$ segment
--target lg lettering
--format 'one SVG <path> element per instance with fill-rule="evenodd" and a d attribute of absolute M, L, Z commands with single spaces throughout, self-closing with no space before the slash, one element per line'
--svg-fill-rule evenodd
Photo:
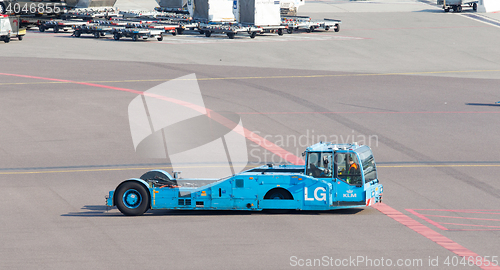
<path fill-rule="evenodd" d="M 308 189 L 306 186 L 304 189 L 304 196 L 305 201 L 315 201 L 313 200 L 322 201 L 326 201 L 326 189 L 322 187 L 318 187 L 313 191 L 314 198 L 311 197 L 310 199 L 308 196 Z"/>

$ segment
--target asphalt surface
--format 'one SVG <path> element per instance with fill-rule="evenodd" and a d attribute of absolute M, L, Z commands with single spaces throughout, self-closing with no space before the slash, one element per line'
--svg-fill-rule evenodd
<path fill-rule="evenodd" d="M 336 259 L 344 260 L 344 269 L 370 269 L 374 268 L 421 269 L 480 268 L 461 265 L 457 254 L 473 254 L 500 261 L 500 181 L 499 106 L 494 103 L 500 100 L 500 29 L 485 19 L 499 19 L 497 14 L 445 13 L 436 6 L 417 1 L 319 1 L 306 3 L 300 13 L 318 18 L 342 19 L 341 31 L 259 36 L 253 39 L 243 35 L 230 40 L 223 36 L 180 35 L 159 41 L 115 41 L 108 37 L 97 40 L 90 37 L 75 38 L 66 33 L 40 33 L 30 30 L 24 40 L 0 45 L 0 269 L 274 269 L 307 268 L 308 259 L 319 268 L 335 268 Z M 138 95 L 127 90 L 145 91 L 163 82 L 196 73 L 206 107 L 216 111 L 232 111 L 240 114 L 245 127 L 298 156 L 306 146 L 326 137 L 336 142 L 362 140 L 372 147 L 378 165 L 380 182 L 384 185 L 384 204 L 400 212 L 392 215 L 372 207 L 328 212 L 297 212 L 275 215 L 267 213 L 225 212 L 150 211 L 140 217 L 125 217 L 116 208 L 108 210 L 104 205 L 104 196 L 125 179 L 139 176 L 149 169 L 168 168 L 164 160 L 141 158 L 134 151 L 128 120 L 128 104 Z M 249 166 L 281 160 L 253 143 L 248 142 Z M 445 245 L 435 242 L 436 235 L 446 237 Z M 472 19 L 468 14 L 480 15 L 485 20 Z M 406 218 L 419 223 L 409 227 Z M 282 140 L 287 137 L 305 140 Z"/>

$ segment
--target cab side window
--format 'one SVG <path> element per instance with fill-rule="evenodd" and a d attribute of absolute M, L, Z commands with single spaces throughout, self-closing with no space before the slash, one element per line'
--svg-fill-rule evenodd
<path fill-rule="evenodd" d="M 312 152 L 308 154 L 307 169 L 306 174 L 313 177 L 318 178 L 328 178 L 332 177 L 332 153 Z"/>
<path fill-rule="evenodd" d="M 361 170 L 359 165 L 359 161 L 354 153 L 339 153 L 335 155 L 335 159 L 337 171 L 337 177 L 343 180 L 349 184 L 358 185 L 362 185 L 362 181 Z"/>

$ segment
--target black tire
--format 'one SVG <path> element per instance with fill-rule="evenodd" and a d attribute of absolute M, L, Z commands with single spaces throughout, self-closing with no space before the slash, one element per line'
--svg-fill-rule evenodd
<path fill-rule="evenodd" d="M 121 213 L 128 216 L 138 216 L 144 214 L 148 210 L 150 205 L 149 192 L 144 185 L 138 182 L 134 181 L 129 181 L 123 183 L 118 186 L 115 192 L 114 198 L 115 204 Z"/>
<path fill-rule="evenodd" d="M 229 39 L 234 39 L 235 33 L 229 32 L 228 31 L 227 35 Z"/>
<path fill-rule="evenodd" d="M 206 30 L 208 31 L 204 31 L 205 37 L 210 37 L 211 35 L 211 31 Z"/>
<path fill-rule="evenodd" d="M 45 30 L 45 29 L 44 25 L 39 25 L 39 30 L 40 32 L 44 32 Z"/>
<path fill-rule="evenodd" d="M 59 31 L 59 25 L 58 27 L 57 25 L 53 27 L 53 31 L 54 33 L 58 33 Z"/>
<path fill-rule="evenodd" d="M 74 33 L 75 38 L 76 37 L 80 37 L 81 35 L 81 31 L 80 30 L 76 30 Z"/>
<path fill-rule="evenodd" d="M 157 40 L 159 41 L 163 41 L 163 37 L 161 34 L 158 38 L 157 36 Z"/>
<path fill-rule="evenodd" d="M 279 28 L 281 29 L 278 29 L 278 35 L 281 36 L 283 35 L 283 29 Z"/>
<path fill-rule="evenodd" d="M 310 28 L 305 30 L 307 32 L 305 33 L 310 33 L 311 32 Z"/>
<path fill-rule="evenodd" d="M 256 37 L 257 33 L 258 32 L 253 32 L 250 34 L 250 38 L 252 38 L 252 39 Z"/>
<path fill-rule="evenodd" d="M 4 42 L 7 43 L 11 42 L 10 41 L 10 37 L 8 36 L 4 38 Z"/>
<path fill-rule="evenodd" d="M 172 179 L 163 173 L 159 171 L 150 171 L 145 173 L 139 178 L 147 182 L 151 181 L 155 182 L 160 186 L 177 186 L 178 184 L 176 180 L 177 179 Z"/>
<path fill-rule="evenodd" d="M 337 32 L 341 31 L 340 30 L 340 26 L 341 25 L 337 24 L 336 23 L 334 31 Z"/>
<path fill-rule="evenodd" d="M 325 31 L 329 31 L 330 30 L 330 26 L 325 26 Z"/>
<path fill-rule="evenodd" d="M 293 196 L 290 193 L 290 192 L 282 188 L 275 188 L 270 190 L 269 190 L 264 197 L 264 199 L 276 199 L 289 200 L 293 200 Z"/>
<path fill-rule="evenodd" d="M 292 34 L 293 33 L 293 29 L 292 28 L 288 28 L 287 31 L 288 34 Z"/>
<path fill-rule="evenodd" d="M 450 10 L 450 8 L 445 8 L 444 10 L 445 12 L 449 12 Z"/>
<path fill-rule="evenodd" d="M 176 30 L 177 34 L 182 35 L 184 33 L 184 29 L 182 28 L 177 28 Z"/>
<path fill-rule="evenodd" d="M 458 13 L 462 12 L 462 6 L 460 5 L 457 6 L 457 11 Z"/>
<path fill-rule="evenodd" d="M 135 33 L 133 36 L 132 34 L 132 39 L 133 41 L 137 41 L 138 39 L 138 37 Z"/>
<path fill-rule="evenodd" d="M 98 32 L 94 32 L 94 38 L 99 39 L 100 37 L 100 33 Z"/>
<path fill-rule="evenodd" d="M 120 39 L 120 35 L 118 33 L 114 33 L 114 37 L 113 35 L 114 40 L 119 40 Z"/>
<path fill-rule="evenodd" d="M 19 41 L 22 41 L 24 37 L 25 36 L 19 35 L 18 38 Z"/>
<path fill-rule="evenodd" d="M 265 196 L 264 197 L 265 200 L 293 200 L 293 196 L 286 190 L 281 188 L 274 188 L 267 192 Z M 272 214 L 284 214 L 289 212 L 291 210 L 287 209 L 269 209 L 268 212 Z"/>
<path fill-rule="evenodd" d="M 474 11 L 477 11 L 477 3 L 473 3 L 472 6 Z"/>
<path fill-rule="evenodd" d="M 103 37 L 107 34 L 104 32 L 100 32 L 100 36 Z"/>

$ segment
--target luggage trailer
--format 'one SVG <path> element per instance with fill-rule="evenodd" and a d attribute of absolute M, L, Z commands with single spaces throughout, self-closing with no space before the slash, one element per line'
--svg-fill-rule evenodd
<path fill-rule="evenodd" d="M 307 16 L 286 16 L 282 18 L 282 25 L 288 26 L 287 31 L 290 35 L 293 31 L 297 31 L 304 30 L 308 33 L 312 32 L 316 30 L 323 29 L 324 31 L 328 31 L 333 28 L 335 32 L 339 32 L 340 28 L 341 20 L 331 19 L 326 18 L 322 20 L 314 20 Z"/>
<path fill-rule="evenodd" d="M 444 11 L 448 13 L 451 9 L 455 12 L 459 12 L 458 13 L 462 12 L 462 10 L 463 6 L 467 6 L 471 8 L 475 11 L 477 11 L 478 1 L 462 0 L 437 0 L 437 5 L 441 5 Z"/>
<path fill-rule="evenodd" d="M 60 32 L 62 30 L 66 32 L 73 29 L 73 27 L 78 26 L 85 25 L 89 24 L 89 21 L 77 20 L 50 20 L 40 24 L 39 26 L 39 30 L 40 32 L 44 32 L 49 29 L 53 29 L 53 32 L 56 33 Z"/>
<path fill-rule="evenodd" d="M 257 34 L 270 33 L 276 33 L 281 36 L 288 27 L 284 25 L 270 26 L 257 26 L 250 24 L 246 24 L 231 22 L 205 22 L 201 23 L 200 22 L 198 27 L 200 34 L 205 34 L 206 37 L 211 37 L 212 33 L 219 34 L 226 34 L 229 39 L 234 39 L 235 35 L 240 33 L 244 33 L 248 34 L 251 39 L 255 38 Z"/>

